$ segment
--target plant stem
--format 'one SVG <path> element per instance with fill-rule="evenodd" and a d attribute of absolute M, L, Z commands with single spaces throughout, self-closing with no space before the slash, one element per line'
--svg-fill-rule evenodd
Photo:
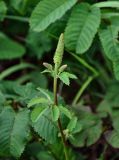
<path fill-rule="evenodd" d="M 64 148 L 65 160 L 69 160 L 67 150 L 67 146 L 65 136 L 63 132 L 63 130 L 60 118 L 58 118 L 58 126 L 61 136 L 62 141 Z M 57 66 L 55 66 L 55 70 L 54 81 L 53 85 L 54 97 L 54 107 L 57 107 L 58 105 L 57 92 L 57 79 L 58 81 L 57 76 Z"/>
<path fill-rule="evenodd" d="M 82 86 L 74 98 L 73 102 L 72 103 L 73 107 L 74 106 L 78 103 L 78 101 L 82 94 L 85 90 L 87 87 L 91 82 L 94 78 L 94 76 L 92 76 L 88 77 L 88 78 Z"/>
<path fill-rule="evenodd" d="M 79 62 L 88 69 L 97 77 L 99 74 L 97 70 L 89 64 L 82 58 L 73 53 L 69 51 L 66 51 L 71 55 Z"/>

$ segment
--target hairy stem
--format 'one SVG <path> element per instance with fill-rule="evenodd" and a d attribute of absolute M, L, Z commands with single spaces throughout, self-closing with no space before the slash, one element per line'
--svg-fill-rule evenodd
<path fill-rule="evenodd" d="M 65 136 L 63 132 L 63 130 L 60 118 L 58 120 L 58 126 L 61 136 L 62 141 L 64 148 L 65 160 L 69 160 L 67 150 L 67 146 Z M 54 81 L 53 87 L 54 95 L 54 107 L 57 107 L 58 105 L 57 92 L 57 79 L 58 81 L 57 76 L 57 70 L 58 72 L 57 66 L 55 66 L 55 70 Z"/>

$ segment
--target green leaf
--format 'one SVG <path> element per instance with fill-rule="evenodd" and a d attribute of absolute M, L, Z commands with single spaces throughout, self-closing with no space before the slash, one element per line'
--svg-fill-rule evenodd
<path fill-rule="evenodd" d="M 48 107 L 42 115 L 41 115 L 37 121 L 38 122 L 33 123 L 34 130 L 44 139 L 49 143 L 51 143 L 51 144 L 56 142 L 58 137 L 58 129 L 57 125 L 52 119 L 51 113 L 51 109 L 49 108 Z"/>
<path fill-rule="evenodd" d="M 59 0 L 61 1 L 57 0 L 44 0 L 40 2 L 39 3 L 34 10 L 31 16 L 30 21 L 30 25 L 32 30 L 37 31 L 39 32 L 44 30 L 52 23 L 59 19 L 64 15 L 66 11 L 70 9 L 77 1 L 78 0 Z"/>
<path fill-rule="evenodd" d="M 59 76 L 60 79 L 64 84 L 69 85 L 70 83 L 69 76 L 66 74 L 68 73 L 62 72 Z"/>
<path fill-rule="evenodd" d="M 9 59 L 18 58 L 22 57 L 25 53 L 25 48 L 23 46 L 7 37 L 6 35 L 0 32 L 0 59 Z"/>
<path fill-rule="evenodd" d="M 57 106 L 53 106 L 51 112 L 52 110 L 52 117 L 53 121 L 57 121 L 60 115 L 60 112 L 58 107 Z"/>
<path fill-rule="evenodd" d="M 67 127 L 67 130 L 68 128 L 69 132 L 72 132 L 76 126 L 78 118 L 77 120 L 77 117 L 73 117 L 70 121 Z"/>
<path fill-rule="evenodd" d="M 68 72 L 63 72 L 66 73 L 69 78 L 73 79 L 77 79 L 77 77 L 75 75 Z"/>
<path fill-rule="evenodd" d="M 59 74 L 59 77 L 62 82 L 67 85 L 71 84 L 70 83 L 70 79 L 69 81 L 70 77 L 72 79 L 77 79 L 77 77 L 75 75 L 68 72 L 63 72 Z"/>
<path fill-rule="evenodd" d="M 114 61 L 113 64 L 113 68 L 114 74 L 116 79 L 119 80 L 119 61 Z"/>
<path fill-rule="evenodd" d="M 82 125 L 82 129 L 78 130 L 81 131 L 75 134 L 74 135 L 74 136 L 70 138 L 70 141 L 74 146 L 78 147 L 82 147 L 86 145 L 87 146 L 89 146 L 95 143 L 96 143 L 96 142 L 100 137 L 102 132 L 102 128 L 101 123 L 97 123 L 97 124 L 88 128 L 84 130 L 83 131 L 83 127 Z M 80 123 L 80 122 L 81 121 L 77 122 Z"/>
<path fill-rule="evenodd" d="M 29 103 L 28 104 L 28 108 L 30 108 L 30 107 L 35 105 L 38 104 L 48 104 L 48 100 L 44 98 L 40 97 L 36 97 L 36 98 L 31 99 Z"/>
<path fill-rule="evenodd" d="M 26 42 L 27 46 L 29 49 L 29 55 L 34 56 L 35 56 L 39 59 L 41 59 L 43 55 L 44 55 L 50 51 L 52 47 L 51 39 L 46 32 L 42 32 L 38 34 L 38 32 L 36 32 L 30 31 L 27 37 Z"/>
<path fill-rule="evenodd" d="M 53 102 L 49 91 L 41 88 L 39 88 L 41 87 L 37 88 L 50 102 Z"/>
<path fill-rule="evenodd" d="M 60 105 L 59 108 L 60 112 L 70 119 L 72 118 L 72 114 L 67 108 Z"/>
<path fill-rule="evenodd" d="M 72 132 L 72 136 L 69 139 L 72 144 L 77 147 L 89 146 L 95 143 L 100 137 L 102 133 L 102 122 L 100 118 L 96 115 L 92 113 L 87 110 L 86 111 L 81 109 L 79 110 L 77 110 L 77 115 L 78 119 L 77 124 L 75 128 Z"/>
<path fill-rule="evenodd" d="M 100 23 L 101 16 L 100 11 L 100 9 L 96 7 L 92 6 L 91 6 L 87 3 L 80 3 L 80 4 L 76 6 L 73 10 L 65 31 L 65 44 L 68 49 L 74 51 L 76 51 L 77 54 L 82 54 L 88 50 L 92 43 L 96 33 L 99 27 Z"/>
<path fill-rule="evenodd" d="M 105 137 L 108 143 L 115 148 L 119 148 L 119 132 L 118 132 L 114 130 L 112 131 L 110 131 L 105 134 Z"/>
<path fill-rule="evenodd" d="M 39 106 L 34 108 L 31 114 L 31 119 L 33 122 L 37 122 L 37 121 L 42 115 L 45 111 L 45 109 L 46 111 L 48 107 L 44 106 L 45 105 L 41 105 Z"/>
<path fill-rule="evenodd" d="M 105 29 L 100 30 L 99 34 L 102 45 L 105 53 L 108 58 L 113 61 L 118 61 L 119 59 L 119 43 L 117 37 L 118 39 L 118 35 L 119 27 L 117 26 L 111 25 L 109 26 Z"/>
<path fill-rule="evenodd" d="M 18 1 L 14 0 L 10 0 L 10 5 L 21 14 L 24 14 L 26 9 L 27 4 L 29 0 L 16 0 Z"/>
<path fill-rule="evenodd" d="M 7 7 L 4 1 L 0 1 L 0 21 L 2 21 L 3 20 L 5 15 L 7 11 Z"/>
<path fill-rule="evenodd" d="M 22 105 L 26 107 L 26 106 L 32 98 L 37 96 L 38 94 L 39 96 L 38 92 L 35 87 L 32 83 L 28 83 L 25 85 L 21 85 L 17 84 L 14 86 L 13 87 L 13 92 L 15 92 L 17 96 L 15 100 L 16 101 L 17 101 L 22 104 Z"/>
<path fill-rule="evenodd" d="M 17 113 L 14 112 L 12 108 L 4 108 L 4 109 L 0 115 L 0 155 L 3 156 L 12 156 L 17 158 L 20 157 L 24 150 L 25 146 L 28 141 L 29 137 L 29 114 L 28 110 L 24 110 L 20 111 Z"/>

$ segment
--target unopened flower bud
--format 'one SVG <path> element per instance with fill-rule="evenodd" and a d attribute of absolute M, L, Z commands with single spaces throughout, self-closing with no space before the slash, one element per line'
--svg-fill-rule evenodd
<path fill-rule="evenodd" d="M 67 67 L 67 65 L 63 65 L 59 68 L 59 72 L 63 72 Z"/>
<path fill-rule="evenodd" d="M 44 62 L 43 64 L 47 69 L 52 70 L 53 68 L 51 64 Z"/>

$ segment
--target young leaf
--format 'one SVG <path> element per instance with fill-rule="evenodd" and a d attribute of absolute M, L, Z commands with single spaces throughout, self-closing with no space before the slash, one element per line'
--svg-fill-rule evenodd
<path fill-rule="evenodd" d="M 66 11 L 70 9 L 77 1 L 77 0 L 49 0 L 51 1 L 47 0 L 42 0 L 44 1 L 39 2 L 35 9 L 34 10 L 31 16 L 30 21 L 30 25 L 32 30 L 40 32 L 46 29 L 50 24 L 54 22 L 58 19 L 59 19 L 64 15 Z"/>
<path fill-rule="evenodd" d="M 57 121 L 60 115 L 60 112 L 58 107 L 57 106 L 53 106 L 51 112 L 52 110 L 52 117 L 53 121 Z"/>
<path fill-rule="evenodd" d="M 73 117 L 70 121 L 67 127 L 67 129 L 70 131 L 68 132 L 72 132 L 75 127 L 76 127 L 77 121 L 77 117 Z"/>
<path fill-rule="evenodd" d="M 77 79 L 77 77 L 75 75 L 68 72 L 65 72 L 69 78 L 73 79 Z"/>
<path fill-rule="evenodd" d="M 17 113 L 16 114 L 12 108 L 6 108 L 6 106 L 2 112 L 1 111 L 0 118 L 0 157 L 2 155 L 8 156 L 12 156 L 18 159 L 20 157 L 24 150 L 25 146 L 28 141 L 30 132 L 29 131 L 29 112 L 28 110 L 24 110 L 20 111 Z"/>
<path fill-rule="evenodd" d="M 28 104 L 28 108 L 29 108 L 34 105 L 39 104 L 48 104 L 49 101 L 46 99 L 41 97 L 38 97 L 31 99 L 29 103 Z"/>
<path fill-rule="evenodd" d="M 72 79 L 77 79 L 77 77 L 75 75 L 68 72 L 63 72 L 61 73 L 60 73 L 59 77 L 61 81 L 67 85 L 71 84 L 70 83 L 70 79 L 69 81 L 70 77 Z"/>
<path fill-rule="evenodd" d="M 34 108 L 31 114 L 31 119 L 33 122 L 37 122 L 37 121 L 47 109 L 48 107 L 41 105 L 39 106 Z"/>
<path fill-rule="evenodd" d="M 4 34 L 0 32 L 0 59 L 9 59 L 18 58 L 22 57 L 25 53 L 25 48 L 21 45 L 18 43 L 14 41 L 13 41 Z"/>
<path fill-rule="evenodd" d="M 59 75 L 60 80 L 64 83 L 64 84 L 69 85 L 70 83 L 69 77 L 68 77 L 67 73 L 63 72 Z"/>
<path fill-rule="evenodd" d="M 76 51 L 77 54 L 82 54 L 88 50 L 91 45 L 96 33 L 98 29 L 100 24 L 101 16 L 100 9 L 96 7 L 92 6 L 91 6 L 87 3 L 81 3 L 77 5 L 74 8 L 70 18 L 65 31 L 65 44 L 68 49 L 74 51 Z"/>

